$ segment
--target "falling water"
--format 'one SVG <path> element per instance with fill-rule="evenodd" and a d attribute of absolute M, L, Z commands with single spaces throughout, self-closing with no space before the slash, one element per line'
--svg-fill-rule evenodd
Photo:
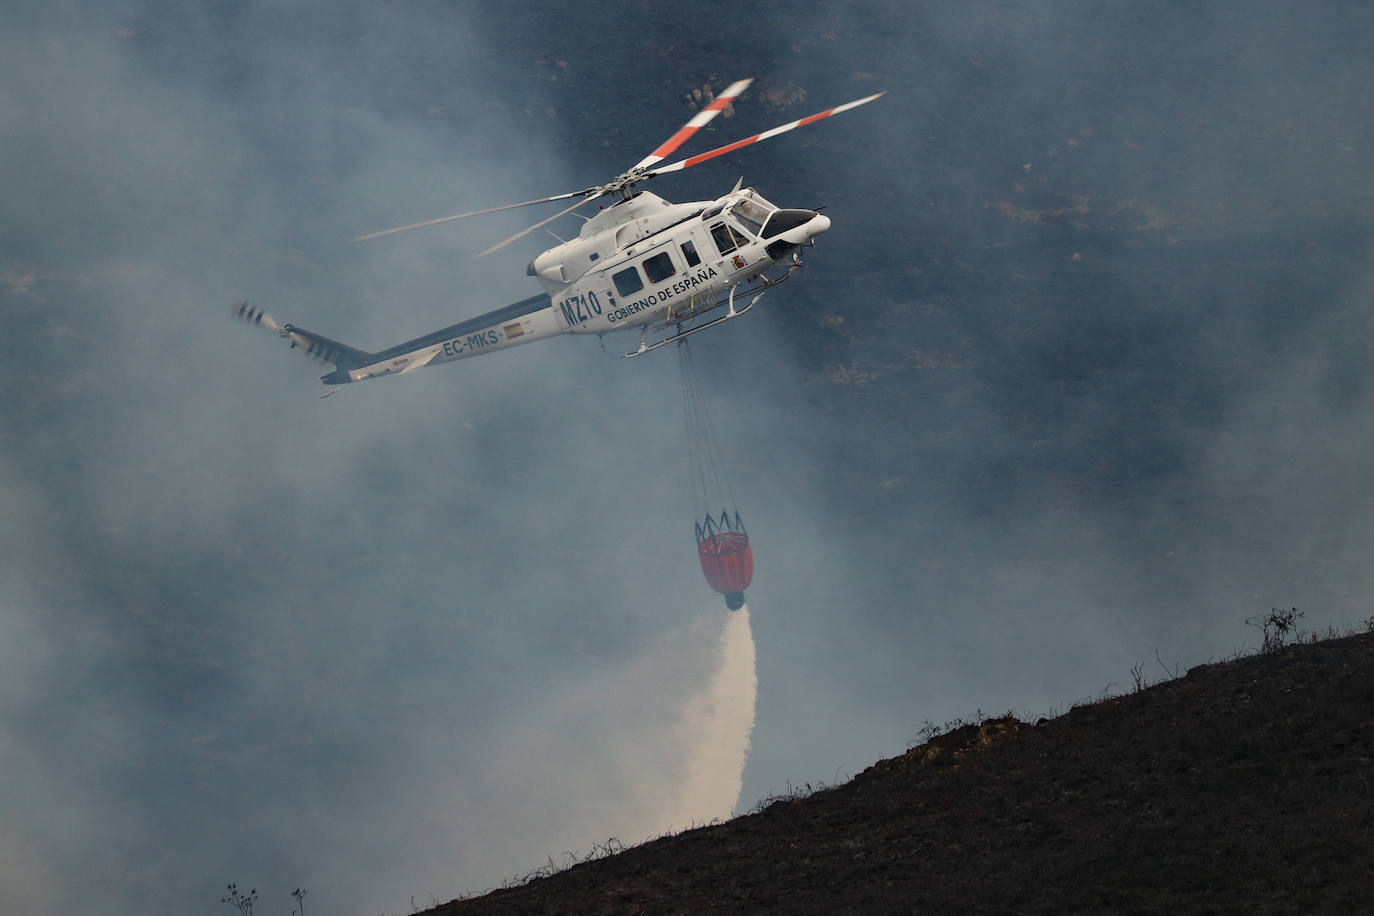
<path fill-rule="evenodd" d="M 730 817 L 738 801 L 754 722 L 757 687 L 755 646 L 747 606 L 726 615 L 717 656 L 718 666 L 703 689 L 690 697 L 683 705 L 677 733 L 686 752 L 680 789 L 668 811 L 665 829 L 670 826 L 678 830 L 697 824 Z"/>

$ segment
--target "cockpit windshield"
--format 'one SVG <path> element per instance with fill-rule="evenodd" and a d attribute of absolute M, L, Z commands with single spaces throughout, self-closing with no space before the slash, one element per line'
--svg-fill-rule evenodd
<path fill-rule="evenodd" d="M 757 201 L 746 198 L 738 201 L 731 206 L 730 213 L 752 236 L 757 237 L 761 234 L 763 225 L 772 211 L 772 208 Z"/>

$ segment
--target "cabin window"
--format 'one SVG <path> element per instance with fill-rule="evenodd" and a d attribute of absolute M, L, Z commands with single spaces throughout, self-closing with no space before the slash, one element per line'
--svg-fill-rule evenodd
<path fill-rule="evenodd" d="M 629 296 L 641 290 L 644 284 L 640 278 L 638 271 L 633 265 L 612 275 L 612 279 L 619 294 L 623 296 Z"/>
<path fill-rule="evenodd" d="M 675 272 L 675 268 L 668 253 L 665 251 L 647 259 L 643 263 L 644 272 L 650 284 L 655 284 L 672 276 Z"/>
<path fill-rule="evenodd" d="M 694 243 L 690 240 L 682 243 L 681 249 L 687 264 L 690 267 L 695 267 L 701 263 L 700 257 L 697 253 Z"/>
<path fill-rule="evenodd" d="M 718 223 L 709 230 L 722 257 L 749 242 L 741 233 L 724 223 Z"/>

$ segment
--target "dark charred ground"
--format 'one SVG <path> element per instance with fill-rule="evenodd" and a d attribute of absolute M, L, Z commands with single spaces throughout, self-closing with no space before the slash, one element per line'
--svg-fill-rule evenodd
<path fill-rule="evenodd" d="M 436 907 L 429 914 L 535 913 L 870 912 L 1193 912 L 1365 912 L 1374 893 L 1374 635 L 1366 633 L 1193 668 L 1184 676 L 1125 695 L 1079 705 L 1065 715 L 1031 724 L 1008 717 L 961 725 L 895 758 L 881 761 L 841 786 L 774 802 L 756 813 L 652 842 L 505 890 Z"/>

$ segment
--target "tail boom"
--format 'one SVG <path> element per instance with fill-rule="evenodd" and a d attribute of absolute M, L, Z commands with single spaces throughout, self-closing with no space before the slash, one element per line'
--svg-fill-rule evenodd
<path fill-rule="evenodd" d="M 276 332 L 311 356 L 334 365 L 334 371 L 320 378 L 325 385 L 337 385 L 390 375 L 403 375 L 428 366 L 479 355 L 563 333 L 548 294 L 541 294 L 377 352 L 363 351 L 291 324 L 279 324 L 262 310 L 246 302 L 235 303 L 233 312 L 238 318 Z"/>

